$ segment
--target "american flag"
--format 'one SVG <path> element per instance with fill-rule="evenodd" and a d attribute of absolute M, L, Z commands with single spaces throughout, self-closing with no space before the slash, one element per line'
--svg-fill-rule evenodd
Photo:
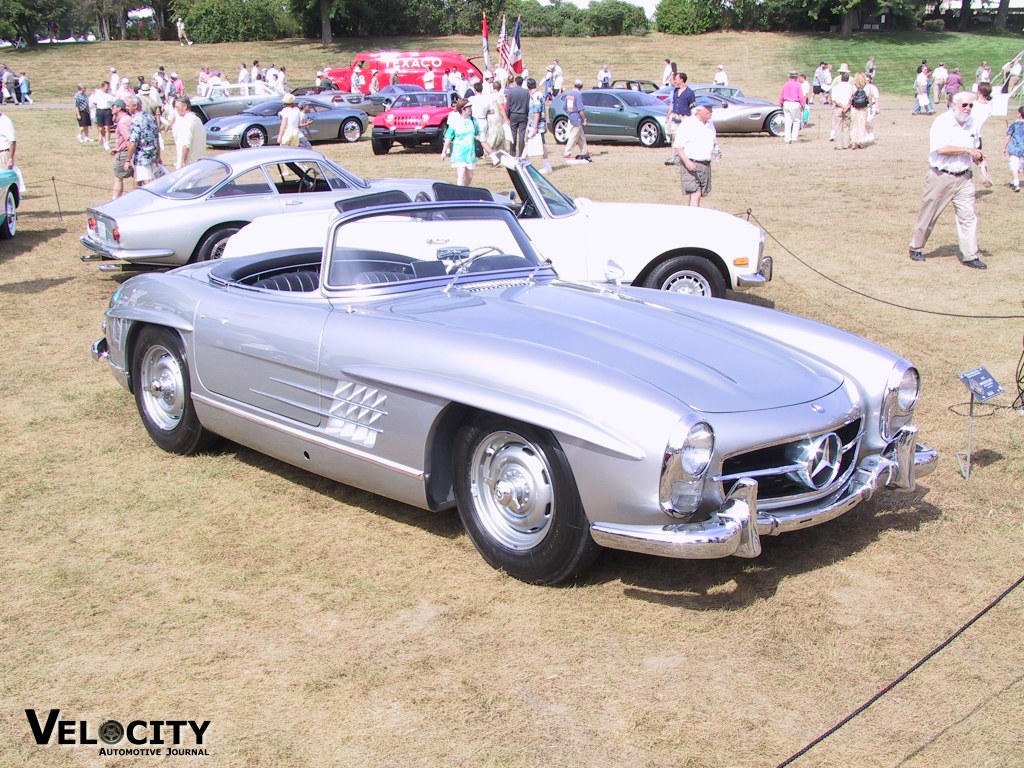
<path fill-rule="evenodd" d="M 510 69 L 509 62 L 510 46 L 507 31 L 506 17 L 503 14 L 501 29 L 498 39 L 497 45 L 499 54 L 500 65 L 507 73 Z"/>

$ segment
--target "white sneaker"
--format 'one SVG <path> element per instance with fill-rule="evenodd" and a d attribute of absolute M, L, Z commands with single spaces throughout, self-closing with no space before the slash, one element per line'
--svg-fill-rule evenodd
<path fill-rule="evenodd" d="M 193 41 L 189 41 L 188 44 L 189 46 L 193 45 Z"/>
<path fill-rule="evenodd" d="M 84 143 L 84 137 L 80 135 L 79 135 L 76 137 L 79 143 Z"/>
<path fill-rule="evenodd" d="M 103 142 L 103 147 L 105 151 L 109 151 L 110 149 L 109 143 L 106 139 Z"/>

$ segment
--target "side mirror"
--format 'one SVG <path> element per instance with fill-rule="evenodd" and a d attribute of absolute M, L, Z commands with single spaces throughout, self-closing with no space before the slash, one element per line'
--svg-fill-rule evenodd
<path fill-rule="evenodd" d="M 624 269 L 613 260 L 609 260 L 606 264 L 604 270 L 604 275 L 605 281 L 616 285 L 620 285 L 621 281 L 625 274 Z"/>

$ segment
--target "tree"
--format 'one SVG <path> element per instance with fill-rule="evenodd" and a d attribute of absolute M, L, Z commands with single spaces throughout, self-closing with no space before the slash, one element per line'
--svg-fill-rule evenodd
<path fill-rule="evenodd" d="M 49 37 L 53 32 L 65 36 L 82 32 L 87 23 L 78 3 L 73 0 L 0 0 L 0 28 L 9 39 L 21 35 L 29 45 L 35 45 L 37 33 L 40 37 Z"/>

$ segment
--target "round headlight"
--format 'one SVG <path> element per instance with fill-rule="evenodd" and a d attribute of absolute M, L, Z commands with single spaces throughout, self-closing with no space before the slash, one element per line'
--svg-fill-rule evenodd
<path fill-rule="evenodd" d="M 690 476 L 695 478 L 702 475 L 710 462 L 714 447 L 714 432 L 709 424 L 702 422 L 691 427 L 684 441 L 680 457 L 682 469 Z"/>
<path fill-rule="evenodd" d="M 897 404 L 898 410 L 903 414 L 911 413 L 915 406 L 920 392 L 920 381 L 918 372 L 912 366 L 904 372 L 898 388 L 897 397 Z"/>

